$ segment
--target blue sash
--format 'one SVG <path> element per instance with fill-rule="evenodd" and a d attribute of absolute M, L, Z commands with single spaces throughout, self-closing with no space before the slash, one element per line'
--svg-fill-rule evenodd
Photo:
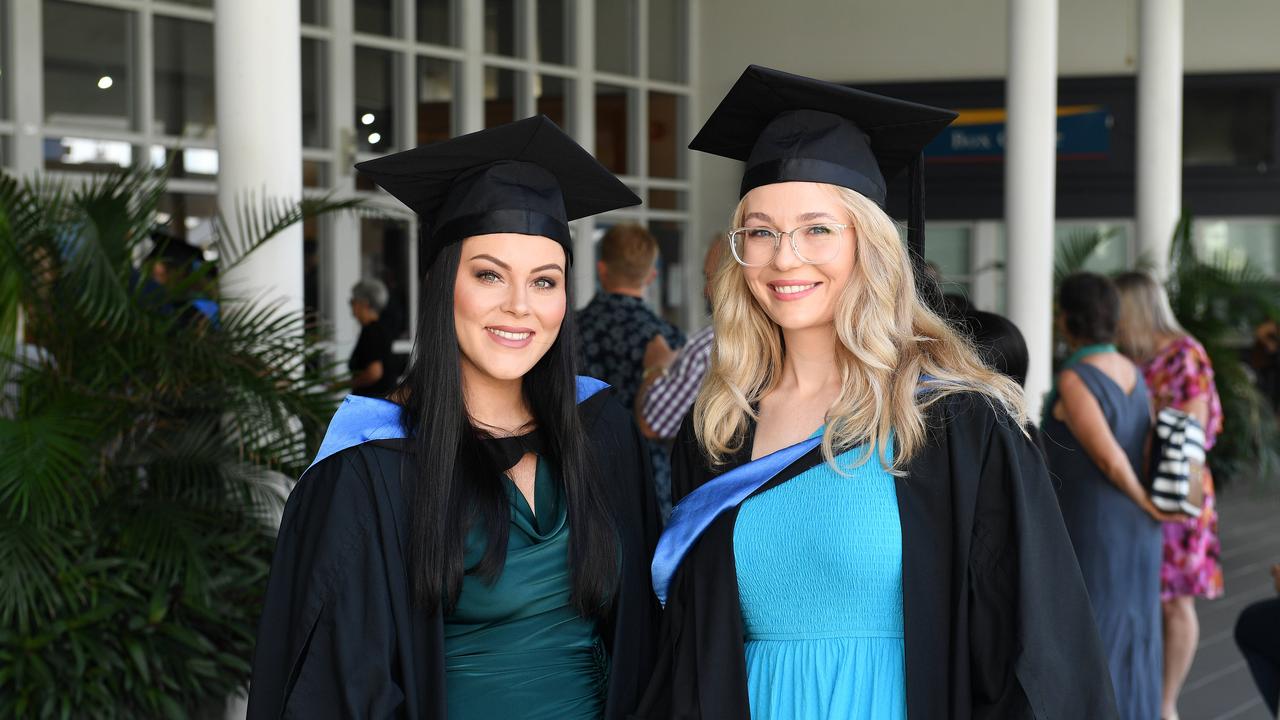
<path fill-rule="evenodd" d="M 819 445 L 823 439 L 819 436 L 808 439 L 732 469 L 692 491 L 674 507 L 667 525 L 658 543 L 651 567 L 652 581 L 655 593 L 665 608 L 670 582 L 684 557 L 706 528 L 725 511 L 739 504 L 783 470 Z"/>
<path fill-rule="evenodd" d="M 410 435 L 401 424 L 401 406 L 387 400 L 352 395 L 346 397 L 331 421 L 318 452 L 309 469 L 323 460 L 341 451 L 370 441 L 405 438 Z M 610 386 L 592 377 L 576 376 L 576 402 L 580 404 L 600 391 Z"/>
<path fill-rule="evenodd" d="M 659 540 L 651 567 L 651 575 L 654 592 L 664 607 L 667 603 L 671 580 L 683 559 L 705 530 L 724 512 L 738 505 L 785 469 L 821 443 L 822 439 L 819 435 L 732 469 L 700 486 L 680 501 L 673 509 L 665 530 Z M 922 373 L 916 395 L 929 391 L 929 384 L 936 378 Z"/>

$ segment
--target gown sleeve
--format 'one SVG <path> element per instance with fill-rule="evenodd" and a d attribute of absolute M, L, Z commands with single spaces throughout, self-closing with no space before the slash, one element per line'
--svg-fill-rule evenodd
<path fill-rule="evenodd" d="M 247 714 L 249 720 L 288 718 L 388 718 L 396 716 L 405 696 L 395 677 L 395 631 L 389 600 L 384 558 L 378 543 L 376 504 L 370 479 L 342 452 L 311 468 L 297 484 L 286 504 L 274 554 L 255 651 Z"/>
<path fill-rule="evenodd" d="M 970 687 L 974 719 L 1049 720 L 1084 718 L 1107 720 L 1118 717 L 1108 669 L 1081 574 L 1040 451 L 1008 420 L 997 419 L 982 458 L 969 558 L 969 606 Z"/>

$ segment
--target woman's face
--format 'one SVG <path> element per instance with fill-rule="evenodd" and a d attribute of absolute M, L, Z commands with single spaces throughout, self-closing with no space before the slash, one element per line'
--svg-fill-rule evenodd
<path fill-rule="evenodd" d="M 566 281 L 566 253 L 560 244 L 546 237 L 506 233 L 468 237 L 462 243 L 459 269 L 454 289 L 454 319 L 464 373 L 470 370 L 493 379 L 506 381 L 520 379 L 541 359 L 557 338 L 567 308 Z"/>
<path fill-rule="evenodd" d="M 833 325 L 837 301 L 851 278 L 856 260 L 855 229 L 835 190 L 829 186 L 810 182 L 784 182 L 757 187 L 746 194 L 742 226 L 784 231 L 816 224 L 851 224 L 846 228 L 836 231 L 842 236 L 837 254 L 829 261 L 819 264 L 807 264 L 795 255 L 789 235 L 782 238 L 776 255 L 771 263 L 758 267 L 743 267 L 744 275 L 750 291 L 773 321 L 786 331 Z"/>

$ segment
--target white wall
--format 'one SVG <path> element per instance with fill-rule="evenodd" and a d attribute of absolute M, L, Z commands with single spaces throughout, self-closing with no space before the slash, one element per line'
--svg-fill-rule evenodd
<path fill-rule="evenodd" d="M 695 117 L 704 120 L 746 65 L 754 63 L 824 79 L 848 82 L 872 82 L 1001 78 L 1005 73 L 1006 54 L 1007 0 L 894 0 L 700 0 L 700 35 L 693 48 L 699 55 Z M 1276 34 L 1280 26 L 1280 3 L 1276 0 L 1185 0 L 1185 72 L 1280 71 Z M 1067 0 L 1060 3 L 1059 66 L 1061 75 L 1111 75 L 1135 73 L 1138 0 Z M 692 237 L 704 239 L 727 221 L 737 199 L 740 165 L 694 152 L 701 192 Z"/>

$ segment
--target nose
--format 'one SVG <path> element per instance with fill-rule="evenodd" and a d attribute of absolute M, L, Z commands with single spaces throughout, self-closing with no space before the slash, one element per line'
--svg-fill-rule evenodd
<path fill-rule="evenodd" d="M 528 299 L 528 289 L 526 285 L 519 283 L 513 283 L 502 308 L 504 312 L 517 317 L 522 317 L 529 314 Z"/>
<path fill-rule="evenodd" d="M 805 263 L 796 255 L 793 245 L 794 243 L 791 233 L 784 233 L 779 242 L 779 246 L 772 263 L 776 270 L 784 272 L 799 267 Z"/>

